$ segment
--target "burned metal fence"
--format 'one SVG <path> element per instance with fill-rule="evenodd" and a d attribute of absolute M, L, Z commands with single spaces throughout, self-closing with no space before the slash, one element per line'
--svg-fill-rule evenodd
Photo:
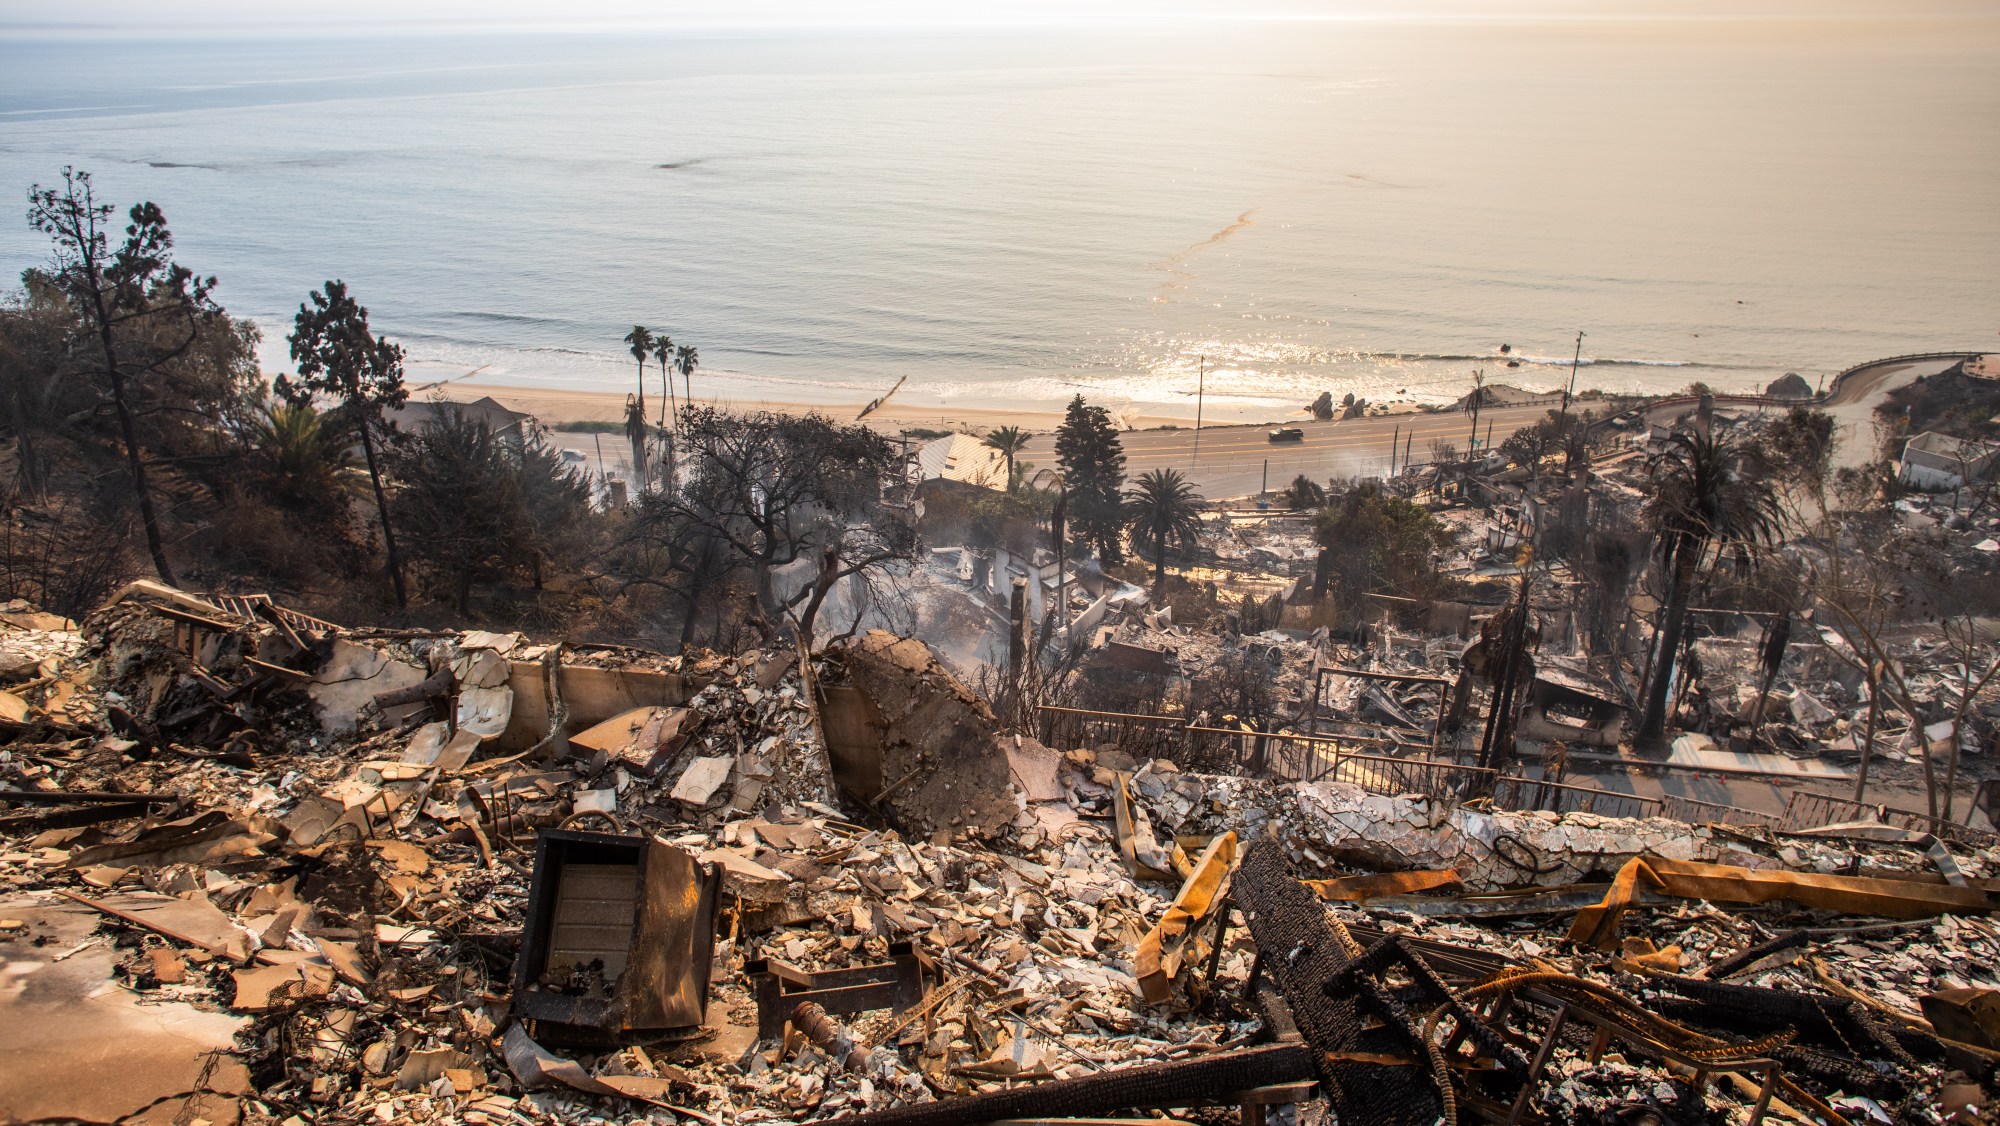
<path fill-rule="evenodd" d="M 1662 795 L 1661 816 L 1691 824 L 1718 823 L 1745 826 L 1760 826 L 1774 829 L 1782 827 L 1783 815 L 1761 812 L 1731 805 L 1676 795 Z"/>
<path fill-rule="evenodd" d="M 1136 758 L 1166 758 L 1184 769 L 1308 782 L 1341 780 L 1380 794 L 1421 793 L 1439 800 L 1456 800 L 1486 791 L 1496 776 L 1492 770 L 1421 758 L 1403 758 L 1377 752 L 1397 744 L 1382 740 L 1316 735 L 1280 734 L 1184 724 L 1172 717 L 1043 706 L 1039 713 L 1039 735 L 1042 742 L 1062 749 L 1111 745 Z"/>
<path fill-rule="evenodd" d="M 1324 779 L 1354 784 L 1374 793 L 1391 795 L 1417 793 L 1441 802 L 1457 801 L 1477 795 L 1492 786 L 1497 773 L 1490 769 L 1436 761 L 1404 759 L 1359 753 L 1340 754 Z"/>
<path fill-rule="evenodd" d="M 1583 812 L 1618 818 L 1642 818 L 1662 815 L 1662 799 L 1588 787 L 1514 776 L 1495 779 L 1491 798 L 1497 808 L 1520 810 L 1546 810 L 1558 813 Z"/>
<path fill-rule="evenodd" d="M 1809 792 L 1794 792 L 1790 797 L 1779 828 L 1785 831 L 1798 831 L 1851 822 L 1874 822 L 1920 832 L 1928 832 L 1942 839 L 1969 846 L 1984 847 L 2000 844 L 2000 835 L 1957 822 L 1931 816 L 1927 813 Z"/>
<path fill-rule="evenodd" d="M 1571 784 L 1530 779 L 1426 757 L 1404 757 L 1384 752 L 1404 745 L 1392 741 L 1341 736 L 1268 733 L 1185 724 L 1176 717 L 1043 706 L 1039 718 L 1041 741 L 1061 749 L 1111 745 L 1137 758 L 1166 758 L 1185 769 L 1305 782 L 1340 781 L 1383 795 L 1418 793 L 1443 802 L 1486 796 L 1496 809 L 1591 813 L 1619 818 L 1667 817 L 1695 824 L 1709 822 L 1790 830 L 1861 818 L 1930 831 L 1950 840 L 1975 844 L 2000 842 L 1994 834 L 1891 807 L 1867 806 L 1814 794 L 1795 794 L 1784 817 L 1695 798 L 1667 795 L 1651 797 Z"/>
<path fill-rule="evenodd" d="M 1135 757 L 1166 758 L 1179 762 L 1183 746 L 1183 722 L 1173 717 L 1140 714 L 1103 712 L 1043 705 L 1039 710 L 1039 740 L 1045 744 L 1058 748 L 1093 747 L 1110 744 Z"/>

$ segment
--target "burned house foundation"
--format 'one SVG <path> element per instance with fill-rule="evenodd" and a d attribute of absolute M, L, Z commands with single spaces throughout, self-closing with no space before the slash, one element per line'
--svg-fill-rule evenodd
<path fill-rule="evenodd" d="M 1809 825 L 1578 808 L 1571 789 L 1452 761 L 1448 740 L 1359 742 L 1346 730 L 1293 733 L 1056 708 L 1018 731 L 918 641 L 876 632 L 807 655 L 789 648 L 671 657 L 477 632 L 387 635 L 149 586 L 79 624 L 37 618 L 0 641 L 37 657 L 7 688 L 24 705 L 2 744 L 0 938 L 13 974 L 90 995 L 76 1018 L 101 1033 L 103 1066 L 129 1075 L 129 1100 L 11 1070 L 0 1082 L 0 1112 L 15 1120 L 123 1121 L 149 1105 L 213 1124 L 383 1120 L 495 1123 L 843 1121 L 858 1126 L 1040 1120 L 1458 1122 L 1974 1122 L 1998 1077 L 2000 853 L 1988 838 L 1849 819 Z M 1610 725 L 1605 690 L 1542 661 L 1522 679 L 1523 727 Z M 1370 681 L 1386 694 L 1379 716 L 1418 732 L 1451 707 L 1452 677 Z M 14 1027 L 52 1018 L 45 993 L 0 995 Z M 1270 638 L 1279 662 L 1311 641 Z"/>

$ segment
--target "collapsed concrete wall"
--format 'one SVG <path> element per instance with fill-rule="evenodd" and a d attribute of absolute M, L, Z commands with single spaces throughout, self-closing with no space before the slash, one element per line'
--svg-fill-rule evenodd
<path fill-rule="evenodd" d="M 1514 812 L 1442 804 L 1416 794 L 1380 796 L 1348 783 L 1275 784 L 1265 780 L 1153 771 L 1154 785 L 1135 785 L 1131 792 L 1161 838 L 1233 831 L 1247 841 L 1275 835 L 1296 860 L 1317 871 L 1336 865 L 1378 871 L 1454 869 L 1471 892 L 1608 880 L 1627 860 L 1643 855 L 1763 868 L 1793 867 L 1822 872 L 1839 871 L 1853 859 L 1850 851 L 1828 844 L 1795 842 L 1788 847 L 1793 859 L 1782 864 L 1752 853 L 1727 835 L 1675 820 L 1615 818 L 1586 813 Z"/>
<path fill-rule="evenodd" d="M 1004 733 L 987 703 L 951 674 L 922 642 L 881 631 L 872 631 L 830 654 L 820 700 L 836 780 L 852 798 L 880 809 L 907 832 L 992 839 L 1033 820 L 1042 803 L 1063 804 L 1064 793 L 1053 782 L 1058 755 L 1031 739 Z"/>

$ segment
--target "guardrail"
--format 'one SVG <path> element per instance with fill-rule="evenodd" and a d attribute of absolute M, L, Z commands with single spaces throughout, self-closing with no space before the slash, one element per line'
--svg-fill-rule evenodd
<path fill-rule="evenodd" d="M 1849 377 L 1872 368 L 1897 363 L 1904 363 L 1938 359 L 1970 359 L 1985 354 L 1980 352 L 1948 351 L 1897 355 L 1868 361 L 1843 370 L 1834 375 L 1825 389 L 1814 401 L 1821 403 L 1830 402 L 1836 398 L 1841 384 Z"/>

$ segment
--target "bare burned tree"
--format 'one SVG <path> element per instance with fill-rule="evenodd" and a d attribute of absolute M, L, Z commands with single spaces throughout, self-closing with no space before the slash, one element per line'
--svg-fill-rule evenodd
<path fill-rule="evenodd" d="M 678 588 L 686 605 L 682 643 L 692 641 L 697 609 L 736 576 L 746 578 L 754 594 L 753 615 L 768 626 L 786 622 L 809 645 L 827 604 L 844 581 L 863 581 L 895 561 L 913 558 L 917 542 L 913 515 L 884 500 L 886 488 L 900 483 L 901 458 L 893 445 L 866 426 L 842 426 L 818 415 L 735 414 L 704 407 L 682 412 L 684 469 L 679 486 L 645 498 L 628 541 L 654 560 L 652 576 L 630 575 L 629 581 Z M 816 564 L 813 579 L 781 593 L 777 573 L 802 559 Z"/>

